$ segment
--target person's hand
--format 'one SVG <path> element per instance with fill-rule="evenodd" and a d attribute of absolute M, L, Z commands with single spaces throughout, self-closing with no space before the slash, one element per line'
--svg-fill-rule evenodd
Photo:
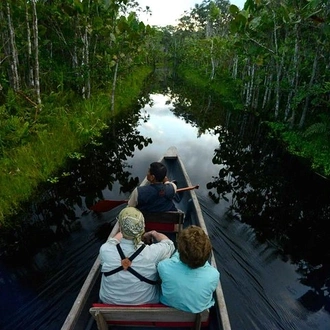
<path fill-rule="evenodd" d="M 158 231 L 153 230 L 152 231 L 146 232 L 142 237 L 143 242 L 147 244 L 150 244 L 159 242 L 163 240 L 167 240 L 169 239 L 165 234 L 157 232 Z"/>
<path fill-rule="evenodd" d="M 123 236 L 121 232 L 120 231 L 113 237 L 119 241 L 123 238 Z"/>
<path fill-rule="evenodd" d="M 152 236 L 153 231 L 151 231 L 144 233 L 144 235 L 142 236 L 142 240 L 144 243 L 149 245 L 153 243 L 153 234 Z"/>

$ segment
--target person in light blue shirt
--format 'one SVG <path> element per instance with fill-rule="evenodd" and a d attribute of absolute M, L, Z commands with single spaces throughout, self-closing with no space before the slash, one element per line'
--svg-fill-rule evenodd
<path fill-rule="evenodd" d="M 202 228 L 195 226 L 190 226 L 178 233 L 177 245 L 178 243 L 178 251 L 174 253 L 172 257 L 161 261 L 157 266 L 158 272 L 162 282 L 161 289 L 160 302 L 166 305 L 181 310 L 194 313 L 198 313 L 214 305 L 214 301 L 213 294 L 218 284 L 220 277 L 220 272 L 208 262 L 212 248 L 210 240 Z"/>

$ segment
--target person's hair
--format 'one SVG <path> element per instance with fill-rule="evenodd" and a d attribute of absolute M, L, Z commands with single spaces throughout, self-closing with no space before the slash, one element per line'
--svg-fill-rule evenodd
<path fill-rule="evenodd" d="M 159 162 L 154 162 L 150 164 L 149 171 L 151 175 L 154 175 L 157 182 L 162 182 L 164 179 L 167 173 L 167 169 L 165 165 Z"/>
<path fill-rule="evenodd" d="M 208 259 L 209 259 L 212 248 L 212 246 L 209 238 L 201 227 L 195 226 L 189 226 L 181 231 L 178 235 L 177 243 L 180 260 L 191 268 L 197 268 L 203 266 Z"/>

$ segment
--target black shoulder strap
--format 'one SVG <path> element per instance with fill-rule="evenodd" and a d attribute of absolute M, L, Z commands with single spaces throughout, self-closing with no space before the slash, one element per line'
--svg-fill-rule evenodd
<path fill-rule="evenodd" d="M 135 271 L 132 267 L 128 267 L 127 270 L 128 271 L 142 281 L 152 285 L 155 285 L 160 283 L 160 281 L 154 281 L 147 278 Z M 145 244 L 142 244 L 128 259 L 132 262 L 134 258 L 141 253 L 141 251 L 145 248 Z M 124 269 L 123 266 L 120 266 L 108 272 L 103 272 L 104 276 L 106 276 L 106 277 L 118 272 Z M 120 244 L 117 244 L 116 246 L 122 260 L 126 259 L 126 258 L 120 246 Z"/>
<path fill-rule="evenodd" d="M 128 259 L 131 261 L 133 261 L 134 258 L 141 253 L 141 251 L 145 248 L 145 244 L 142 244 Z M 117 244 L 117 250 L 119 251 L 120 248 L 121 252 L 122 253 L 118 252 L 120 253 L 122 259 L 125 259 L 125 257 L 121 248 L 119 244 Z"/>
<path fill-rule="evenodd" d="M 137 272 L 133 269 L 131 268 L 133 267 L 128 267 L 127 270 L 132 274 L 142 281 L 146 282 L 147 283 L 152 285 L 156 285 L 161 283 L 162 282 L 158 280 L 158 281 L 151 280 L 145 277 Z"/>

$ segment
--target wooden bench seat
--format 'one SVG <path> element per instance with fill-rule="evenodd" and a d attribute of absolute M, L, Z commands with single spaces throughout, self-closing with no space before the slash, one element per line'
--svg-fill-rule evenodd
<path fill-rule="evenodd" d="M 147 212 L 142 212 L 144 216 L 145 220 L 145 225 L 146 231 L 154 230 L 162 232 L 180 232 L 183 226 L 184 220 L 184 213 L 181 211 L 171 211 L 167 212 L 159 212 L 155 213 Z"/>
<path fill-rule="evenodd" d="M 147 304 L 134 306 L 132 305 L 120 305 L 98 304 L 93 304 L 89 311 L 96 321 L 99 330 L 108 330 L 110 326 L 125 326 L 136 327 L 140 326 L 155 327 L 189 327 L 193 329 L 201 329 L 201 327 L 208 326 L 209 320 L 209 310 L 206 310 L 201 313 L 196 314 L 182 311 L 160 304 Z"/>

